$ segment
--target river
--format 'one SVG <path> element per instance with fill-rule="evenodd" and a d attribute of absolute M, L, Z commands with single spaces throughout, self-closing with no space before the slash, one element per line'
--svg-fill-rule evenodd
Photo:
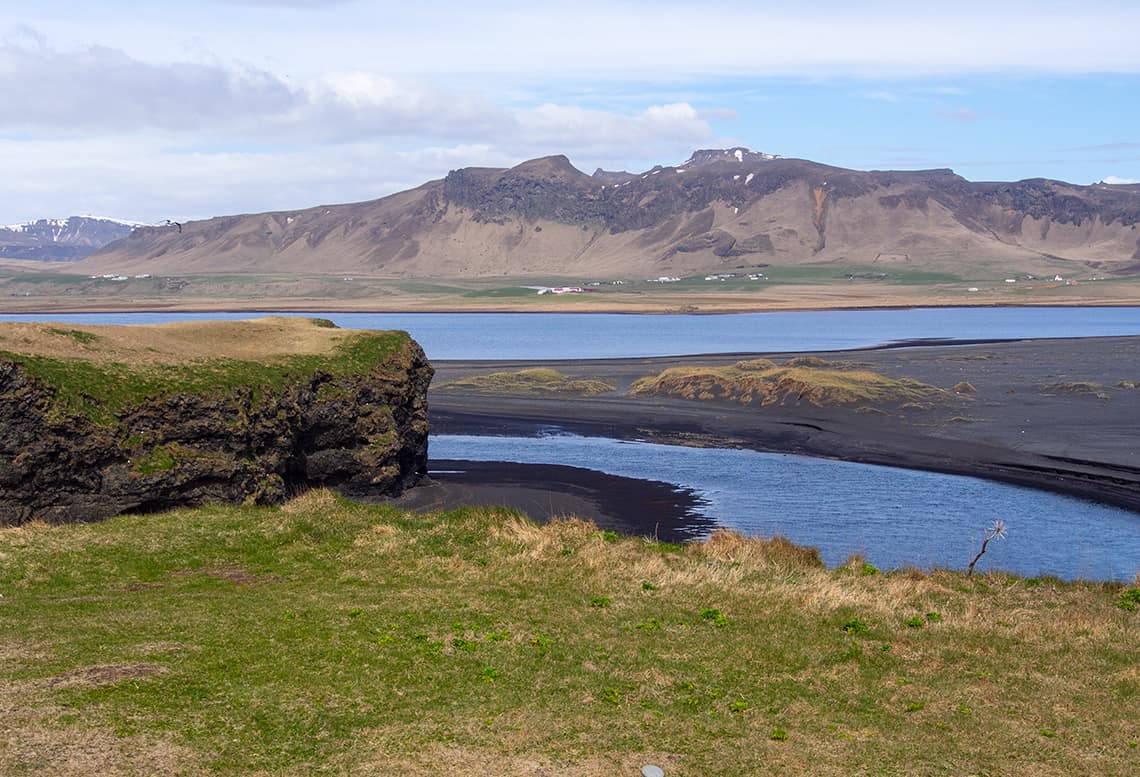
<path fill-rule="evenodd" d="M 978 550 L 983 530 L 998 518 L 1009 526 L 1008 538 L 990 544 L 978 570 L 1000 569 L 1030 576 L 1051 575 L 1064 579 L 1111 579 L 1129 582 L 1140 570 L 1140 514 L 1068 496 L 969 477 L 739 449 L 705 449 L 549 433 L 533 437 L 438 435 L 429 441 L 432 458 L 578 466 L 625 477 L 663 481 L 691 492 L 698 500 L 698 512 L 718 525 L 755 536 L 781 535 L 797 543 L 818 548 L 828 566 L 840 564 L 852 554 L 861 554 L 878 567 L 964 568 Z M 653 535 L 652 524 L 642 527 L 645 535 Z M 706 522 L 693 538 L 708 533 Z"/>

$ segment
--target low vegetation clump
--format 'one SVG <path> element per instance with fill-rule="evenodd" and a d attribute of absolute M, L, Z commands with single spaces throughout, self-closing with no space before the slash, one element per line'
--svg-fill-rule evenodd
<path fill-rule="evenodd" d="M 552 368 L 529 368 L 524 370 L 496 372 L 455 380 L 441 386 L 439 390 L 498 395 L 529 395 L 533 396 L 560 395 L 593 396 L 615 390 L 615 386 L 600 380 L 572 378 Z"/>
<path fill-rule="evenodd" d="M 637 774 L 643 764 L 659 764 L 667 775 L 996 773 L 1135 775 L 1140 735 L 1139 616 L 1133 587 L 939 571 L 861 574 L 863 560 L 829 571 L 814 552 L 781 540 L 748 539 L 727 531 L 682 547 L 622 536 L 611 542 L 591 523 L 570 519 L 539 526 L 510 511 L 474 508 L 429 515 L 343 501 L 328 491 L 311 491 L 279 507 L 212 507 L 66 526 L 32 524 L 0 531 L 0 774 L 73 774 Z"/>
<path fill-rule="evenodd" d="M 670 368 L 657 375 L 639 379 L 629 391 L 634 396 L 667 396 L 698 400 L 720 400 L 759 405 L 804 403 L 820 406 L 865 403 L 924 403 L 947 396 L 949 392 L 909 378 L 894 379 L 872 371 L 832 365 L 816 357 L 798 357 L 779 366 L 766 359 L 743 361 L 727 367 L 686 367 Z"/>
<path fill-rule="evenodd" d="M 1042 393 L 1051 394 L 1090 395 L 1095 395 L 1103 391 L 1103 386 L 1097 383 L 1088 381 L 1075 381 L 1071 382 L 1065 382 L 1043 385 L 1039 388 Z"/>

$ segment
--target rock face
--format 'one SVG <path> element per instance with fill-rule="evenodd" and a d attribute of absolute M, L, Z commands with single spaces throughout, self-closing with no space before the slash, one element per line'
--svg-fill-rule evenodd
<path fill-rule="evenodd" d="M 974 271 L 1061 273 L 1096 271 L 1125 274 L 1140 271 L 1140 186 L 1080 185 L 1041 179 L 1004 183 L 970 182 L 949 170 L 858 171 L 733 148 L 697 151 L 683 163 L 636 173 L 597 171 L 592 176 L 575 169 L 564 155 L 532 160 L 509 169 L 469 168 L 454 170 L 443 179 L 375 201 L 287 212 L 222 217 L 183 225 L 183 229 L 142 228 L 83 262 L 84 271 L 181 274 L 259 270 L 312 272 L 312 267 L 390 277 L 462 278 L 504 276 L 640 278 L 699 273 L 750 266 L 819 263 L 877 265 L 963 274 Z"/>
<path fill-rule="evenodd" d="M 95 520 L 126 512 L 144 512 L 216 502 L 273 504 L 308 486 L 327 485 L 347 493 L 398 494 L 426 473 L 428 427 L 426 394 L 433 372 L 421 349 L 406 333 L 332 331 L 346 335 L 332 340 L 332 353 L 266 357 L 275 367 L 238 360 L 191 361 L 191 373 L 208 373 L 215 386 L 165 387 L 149 372 L 121 372 L 122 363 L 65 358 L 0 351 L 0 524 L 18 524 L 31 520 L 58 522 Z M 132 394 L 131 381 L 150 380 L 140 400 L 109 402 L 75 390 L 57 376 L 62 364 L 80 371 L 106 369 Z M 110 330 L 160 329 L 156 327 L 89 327 L 62 331 L 43 324 L 49 344 L 60 337 L 78 338 L 82 350 L 104 347 L 119 359 Z M 262 322 L 198 322 L 183 338 L 210 338 L 210 324 L 272 329 L 274 325 Z M 286 334 L 317 326 L 307 319 L 279 320 Z M 167 364 L 158 370 L 182 382 L 187 365 Z"/>

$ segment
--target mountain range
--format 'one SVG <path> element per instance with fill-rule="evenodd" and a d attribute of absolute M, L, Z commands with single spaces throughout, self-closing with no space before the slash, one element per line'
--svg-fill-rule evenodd
<path fill-rule="evenodd" d="M 473 278 L 494 276 L 579 277 L 655 277 L 769 265 L 828 263 L 955 272 L 1140 272 L 1140 185 L 1076 185 L 1042 178 L 1011 182 L 971 182 L 947 169 L 908 171 L 858 171 L 738 148 L 699 150 L 681 164 L 634 173 L 597 170 L 592 176 L 576 169 L 564 155 L 538 158 L 508 169 L 471 167 L 452 171 L 444 178 L 378 200 L 281 212 L 228 216 L 164 227 L 141 227 L 82 262 L 85 270 L 178 274 L 232 272 L 356 273 L 387 277 Z"/>
<path fill-rule="evenodd" d="M 35 260 L 53 262 L 68 262 L 82 259 L 106 245 L 127 236 L 138 224 L 115 219 L 91 216 L 75 216 L 64 219 L 44 219 L 8 226 L 0 226 L 0 258 Z"/>

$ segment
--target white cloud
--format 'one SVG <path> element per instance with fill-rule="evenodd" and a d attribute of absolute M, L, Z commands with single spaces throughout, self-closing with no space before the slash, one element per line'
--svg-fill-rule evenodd
<path fill-rule="evenodd" d="M 492 74 L 516 80 L 563 77 L 567 73 L 605 80 L 641 76 L 658 78 L 740 74 L 757 75 L 823 75 L 882 74 L 902 77 L 1003 71 L 1063 73 L 1140 72 L 1140 47 L 1135 46 L 1135 31 L 1140 28 L 1140 8 L 1132 3 L 1090 0 L 1080 5 L 1047 1 L 979 2 L 918 6 L 911 2 L 818 2 L 808 13 L 783 3 L 709 1 L 697 9 L 687 3 L 586 0 L 565 6 L 490 0 L 480 4 L 438 3 L 431 12 L 414 9 L 394 11 L 388 6 L 367 31 L 374 60 L 393 72 L 412 63 L 418 72 Z M 330 56 L 360 56 L 360 42 L 350 39 L 348 52 L 325 52 Z"/>
<path fill-rule="evenodd" d="M 486 135 L 500 130 L 509 120 L 504 111 L 478 95 L 445 89 L 427 82 L 395 79 L 365 72 L 335 73 L 298 85 L 263 70 L 186 62 L 150 64 L 117 50 L 100 46 L 63 53 L 43 44 L 32 46 L 9 43 L 0 46 L 0 104 L 9 108 L 0 114 L 0 128 L 54 135 L 153 130 L 199 133 L 207 137 L 255 137 L 265 142 L 295 139 L 351 139 L 356 136 L 427 133 L 442 137 Z"/>
<path fill-rule="evenodd" d="M 633 115 L 563 105 L 547 104 L 516 113 L 517 134 L 503 145 L 518 149 L 528 156 L 566 153 L 583 169 L 592 165 L 623 163 L 630 159 L 685 157 L 695 146 L 710 143 L 716 137 L 712 127 L 689 103 L 673 103 L 649 107 Z"/>
<path fill-rule="evenodd" d="M 368 143 L 335 145 L 272 153 L 173 151 L 163 140 L 131 138 L 97 140 L 64 139 L 31 143 L 0 141 L 0 167 L 15 184 L 0 193 L 0 213 L 12 213 L 11 223 L 42 217 L 60 217 L 91 212 L 151 222 L 170 218 L 181 221 L 234 213 L 306 208 L 319 204 L 367 200 L 412 187 L 442 175 L 450 168 L 471 164 L 501 165 L 514 161 L 485 146 L 438 147 L 399 152 Z"/>
<path fill-rule="evenodd" d="M 697 9 L 689 3 L 592 0 L 560 5 L 491 0 L 476 4 L 442 0 L 430 4 L 332 3 L 315 0 L 206 1 L 191 9 L 182 3 L 157 4 L 144 15 L 122 2 L 78 4 L 54 0 L 14 0 L 6 17 L 22 19 L 67 43 L 92 39 L 152 62 L 174 59 L 201 41 L 220 60 L 256 63 L 258 68 L 310 79 L 330 70 L 368 69 L 397 75 L 495 77 L 516 84 L 541 79 L 582 78 L 609 81 L 636 78 L 670 79 L 738 75 L 885 75 L 904 77 L 1002 72 L 1029 73 L 1140 73 L 1140 47 L 1134 43 L 1140 25 L 1140 4 L 1118 0 L 1087 0 L 1079 5 L 1058 0 L 965 1 L 949 5 L 884 0 L 855 4 L 841 0 L 819 0 L 807 11 L 786 3 L 710 0 Z"/>
<path fill-rule="evenodd" d="M 858 96 L 864 99 L 883 102 L 894 103 L 900 102 L 902 99 L 897 93 L 886 90 L 872 90 L 859 92 Z"/>
<path fill-rule="evenodd" d="M 507 108 L 474 91 L 450 89 L 423 79 L 395 78 L 363 70 L 335 72 L 296 85 L 264 71 L 179 62 L 157 65 L 142 62 L 119 51 L 100 46 L 66 54 L 43 45 L 23 46 L 9 43 L 0 47 L 0 104 L 14 108 L 0 113 L 0 128 L 52 137 L 159 130 L 196 138 L 198 143 L 222 144 L 235 141 L 271 143 L 353 142 L 381 137 L 412 137 L 466 142 L 496 142 L 525 147 L 611 151 L 615 148 L 706 140 L 713 135 L 707 121 L 688 102 L 651 106 L 634 115 L 550 103 L 531 108 Z"/>
<path fill-rule="evenodd" d="M 0 140 L 0 169 L 5 170 L 5 186 L 0 188 L 0 224 L 93 212 L 143 221 L 188 220 L 233 213 L 309 207 L 317 204 L 366 200 L 414 187 L 462 166 L 507 167 L 536 156 L 565 152 L 576 166 L 589 173 L 595 166 L 620 167 L 632 159 L 686 157 L 693 147 L 713 137 L 706 123 L 692 115 L 692 108 L 664 106 L 628 116 L 550 105 L 509 115 L 509 132 L 494 141 L 398 145 L 379 138 L 337 143 L 317 143 L 261 150 L 200 149 L 175 132 L 125 134 L 95 138 L 66 137 L 47 140 Z"/>
<path fill-rule="evenodd" d="M 551 103 L 530 107 L 498 104 L 477 91 L 448 88 L 424 79 L 395 78 L 360 70 L 334 72 L 296 83 L 260 70 L 209 63 L 150 64 L 104 46 L 63 53 L 28 35 L 0 46 L 0 139 L 0 169 L 5 170 L 5 186 L 0 189 L 0 224 L 90 211 L 143 220 L 199 218 L 222 213 L 302 207 L 316 203 L 369 199 L 420 184 L 463 165 L 510 165 L 532 156 L 566 152 L 583 167 L 666 153 L 681 156 L 714 136 L 708 121 L 690 103 L 668 103 L 625 112 Z"/>
<path fill-rule="evenodd" d="M 1105 177 L 1101 182 L 1106 184 L 1115 185 L 1123 185 L 1140 184 L 1140 179 L 1115 176 L 1111 175 Z"/>
<path fill-rule="evenodd" d="M 229 69 L 191 63 L 153 65 L 139 61 L 118 50 L 96 45 L 80 51 L 62 53 L 42 45 L 30 46 L 12 42 L 0 46 L 0 104 L 6 106 L 0 117 L 0 126 L 22 130 L 80 133 L 91 130 L 119 130 L 143 127 L 167 129 L 196 129 L 208 125 L 227 125 L 247 117 L 286 111 L 295 105 L 298 97 L 281 80 L 264 71 Z"/>

